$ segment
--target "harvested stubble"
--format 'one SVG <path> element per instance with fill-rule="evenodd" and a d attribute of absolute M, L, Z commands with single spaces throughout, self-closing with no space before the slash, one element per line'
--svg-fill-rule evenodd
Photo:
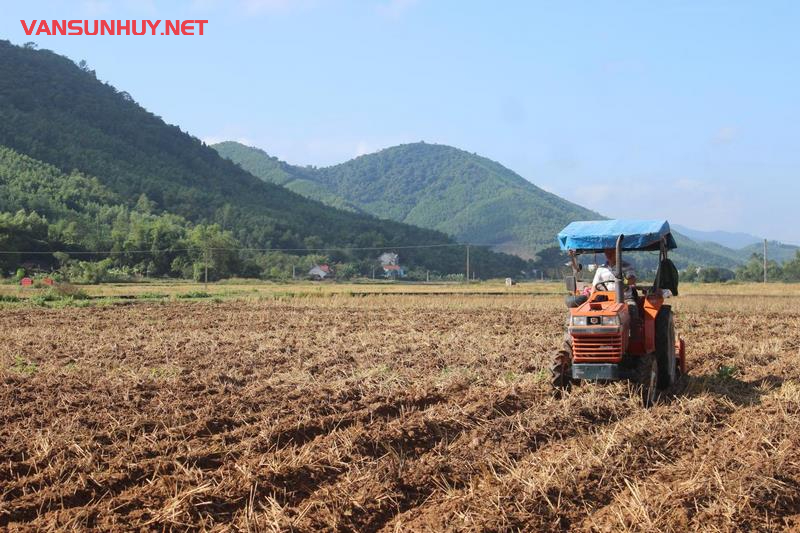
<path fill-rule="evenodd" d="M 551 399 L 543 371 L 561 336 L 565 313 L 559 297 L 405 296 L 155 304 L 80 309 L 3 309 L 0 350 L 3 405 L 0 460 L 0 527 L 36 530 L 73 528 L 124 529 L 237 528 L 255 530 L 649 530 L 776 530 L 800 525 L 800 314 L 793 298 L 743 299 L 732 295 L 676 299 L 677 325 L 690 347 L 690 375 L 676 393 L 651 410 L 641 409 L 622 384 L 581 386 L 562 400 Z"/>

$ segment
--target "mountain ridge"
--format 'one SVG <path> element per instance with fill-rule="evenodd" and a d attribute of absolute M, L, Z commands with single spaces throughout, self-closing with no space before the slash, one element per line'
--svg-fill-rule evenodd
<path fill-rule="evenodd" d="M 732 250 L 740 250 L 750 245 L 762 242 L 763 238 L 743 232 L 733 232 L 721 230 L 699 230 L 678 224 L 672 226 L 678 231 L 690 238 L 699 243 L 705 242 L 709 242 L 721 245 Z"/>
<path fill-rule="evenodd" d="M 0 145 L 58 169 L 66 175 L 75 170 L 95 178 L 130 209 L 140 200 L 157 212 L 176 214 L 195 226 L 215 224 L 235 238 L 240 246 L 261 249 L 275 249 L 392 247 L 408 244 L 451 244 L 456 241 L 444 233 L 330 207 L 258 178 L 226 159 L 204 143 L 137 104 L 130 95 L 96 79 L 95 73 L 54 52 L 21 47 L 0 39 Z M 463 272 L 462 252 L 455 249 L 419 249 L 405 251 L 403 260 L 409 265 L 446 273 Z M 518 273 L 527 264 L 519 258 L 476 249 L 473 257 L 486 276 L 501 276 Z M 337 256 L 342 262 L 367 260 L 367 252 L 341 252 Z"/>
<path fill-rule="evenodd" d="M 231 141 L 213 145 L 220 153 L 262 179 L 274 182 L 281 180 L 284 186 L 324 202 L 336 198 L 352 209 L 362 210 L 377 216 L 442 231 L 464 242 L 477 242 L 528 258 L 533 257 L 537 250 L 552 244 L 551 236 L 573 219 L 602 218 L 599 214 L 547 192 L 499 163 L 451 146 L 423 142 L 398 145 L 332 166 L 315 169 L 290 165 L 270 156 L 262 150 Z"/>
<path fill-rule="evenodd" d="M 387 148 L 375 153 L 363 155 L 342 163 L 322 168 L 304 167 L 288 164 L 260 149 L 232 141 L 211 145 L 215 150 L 266 181 L 280 181 L 288 188 L 324 202 L 335 202 L 353 209 L 386 216 L 446 232 L 462 241 L 487 244 L 500 251 L 532 257 L 554 246 L 556 233 L 572 220 L 602 219 L 607 218 L 595 212 L 572 203 L 538 187 L 502 165 L 487 158 L 453 147 L 431 143 L 411 143 Z M 387 173 L 399 181 L 427 180 L 423 189 L 431 182 L 446 191 L 449 185 L 432 180 L 430 174 L 438 174 L 436 159 L 431 165 L 409 153 L 420 149 L 448 154 L 469 158 L 471 164 L 462 163 L 460 170 L 466 168 L 463 188 L 470 189 L 471 194 L 450 194 L 447 201 L 431 206 L 431 195 L 437 200 L 435 194 L 423 194 L 418 202 L 402 196 L 402 184 L 388 183 L 395 188 L 385 188 Z M 732 269 L 748 259 L 737 252 L 716 244 L 699 244 L 679 232 L 675 233 L 680 245 L 674 257 L 682 265 L 705 264 Z M 520 190 L 535 191 L 538 202 L 555 202 L 555 211 L 536 202 L 518 202 L 517 195 Z M 408 163 L 410 167 L 395 173 L 384 156 L 398 152 L 406 156 L 399 159 Z M 528 241 L 527 248 L 520 253 L 519 237 L 534 224 L 539 228 L 536 238 Z M 368 181 L 367 189 L 343 196 L 348 190 L 342 183 Z M 474 183 L 483 176 L 476 171 L 488 167 L 493 183 Z M 361 170 L 344 177 L 336 175 L 355 165 Z M 449 173 L 438 173 L 454 180 L 461 178 L 448 169 Z M 385 193 L 377 202 L 371 195 L 377 190 Z M 575 210 L 560 210 L 557 206 L 575 206 Z M 531 219 L 531 213 L 541 215 Z M 330 182 L 339 186 L 332 189 Z M 519 213 L 526 215 L 520 220 Z"/>

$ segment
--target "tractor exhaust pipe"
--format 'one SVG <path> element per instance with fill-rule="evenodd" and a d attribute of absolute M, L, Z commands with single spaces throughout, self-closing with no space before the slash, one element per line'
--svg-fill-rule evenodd
<path fill-rule="evenodd" d="M 617 239 L 615 250 L 616 270 L 615 275 L 616 279 L 615 288 L 615 294 L 617 303 L 622 303 L 624 298 L 623 274 L 622 259 L 622 242 L 624 238 L 624 234 L 620 234 Z"/>

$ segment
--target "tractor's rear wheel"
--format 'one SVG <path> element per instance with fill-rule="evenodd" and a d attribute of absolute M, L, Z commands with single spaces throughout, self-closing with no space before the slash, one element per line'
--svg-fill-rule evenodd
<path fill-rule="evenodd" d="M 641 397 L 642 405 L 646 408 L 653 406 L 656 402 L 657 396 L 659 369 L 658 360 L 653 353 L 638 358 L 636 365 L 636 373 L 635 384 Z"/>
<path fill-rule="evenodd" d="M 564 391 L 569 390 L 573 382 L 571 369 L 572 363 L 572 348 L 569 342 L 565 341 L 562 348 L 553 355 L 550 368 L 551 374 L 551 384 L 556 395 L 559 396 Z"/>
<path fill-rule="evenodd" d="M 655 329 L 655 335 L 656 353 L 658 361 L 658 388 L 662 390 L 670 387 L 676 383 L 678 376 L 678 359 L 676 356 L 676 349 L 674 319 L 670 306 L 662 306 L 656 318 Z"/>

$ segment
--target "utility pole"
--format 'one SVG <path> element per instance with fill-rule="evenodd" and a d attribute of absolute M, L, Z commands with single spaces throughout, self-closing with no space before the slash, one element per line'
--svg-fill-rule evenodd
<path fill-rule="evenodd" d="M 296 277 L 296 266 L 294 265 L 292 265 L 292 279 L 294 280 Z"/>
<path fill-rule="evenodd" d="M 466 283 L 469 283 L 470 269 L 470 247 L 467 243 L 466 248 Z"/>
<path fill-rule="evenodd" d="M 208 287 L 208 268 L 209 254 L 209 250 L 210 249 L 206 248 L 205 253 L 204 268 L 205 272 L 204 277 L 204 290 L 207 291 Z"/>
<path fill-rule="evenodd" d="M 430 275 L 429 271 L 426 271 L 426 282 L 429 282 L 430 280 Z"/>
<path fill-rule="evenodd" d="M 375 280 L 375 271 L 376 269 L 374 265 L 372 268 L 372 280 Z"/>
<path fill-rule="evenodd" d="M 765 237 L 763 244 L 763 282 L 767 284 L 767 240 Z"/>

